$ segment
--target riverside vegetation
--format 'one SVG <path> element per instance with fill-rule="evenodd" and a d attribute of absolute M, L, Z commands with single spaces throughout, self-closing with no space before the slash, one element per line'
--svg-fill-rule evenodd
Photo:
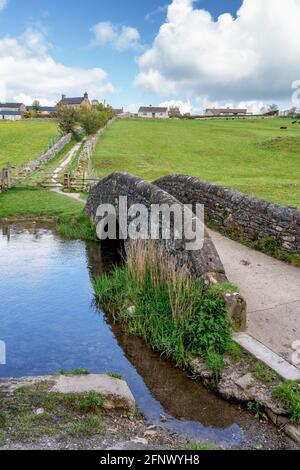
<path fill-rule="evenodd" d="M 138 335 L 156 351 L 171 359 L 179 366 L 184 367 L 189 356 L 196 355 L 201 356 L 215 373 L 217 377 L 223 368 L 223 355 L 234 347 L 231 340 L 231 326 L 221 288 L 206 289 L 203 280 L 193 281 L 184 267 L 177 269 L 174 261 L 161 249 L 153 243 L 146 243 L 139 241 L 130 244 L 126 251 L 126 264 L 120 267 L 116 267 L 111 275 L 102 276 L 94 281 L 94 286 L 97 298 L 102 307 L 113 315 L 114 319 L 124 324 L 130 333 Z"/>
<path fill-rule="evenodd" d="M 123 266 L 116 267 L 110 275 L 104 275 L 94 280 L 94 288 L 97 301 L 115 322 L 120 322 L 128 332 L 138 336 L 155 351 L 174 362 L 176 366 L 187 369 L 195 379 L 201 378 L 218 392 L 218 385 L 224 371 L 227 375 L 229 368 L 241 368 L 243 374 L 251 374 L 263 390 L 268 390 L 273 399 L 282 404 L 293 424 L 300 425 L 300 382 L 281 382 L 276 373 L 244 352 L 232 339 L 232 328 L 223 294 L 237 289 L 230 284 L 221 284 L 207 288 L 203 280 L 192 280 L 185 268 L 177 268 L 174 261 L 154 242 L 135 241 L 126 248 L 126 260 Z M 212 372 L 213 382 L 205 375 L 201 376 L 192 368 L 195 358 L 206 364 L 206 368 Z M 265 416 L 263 403 L 250 401 L 245 403 L 248 409 L 256 414 Z"/>

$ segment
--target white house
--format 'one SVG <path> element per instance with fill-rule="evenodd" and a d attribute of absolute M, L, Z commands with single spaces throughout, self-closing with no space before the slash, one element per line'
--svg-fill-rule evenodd
<path fill-rule="evenodd" d="M 138 114 L 139 118 L 149 118 L 156 119 L 154 118 L 161 119 L 168 119 L 169 117 L 168 112 L 168 108 L 166 107 L 156 107 L 151 106 L 147 107 L 140 107 Z"/>
<path fill-rule="evenodd" d="M 26 108 L 24 104 L 20 103 L 0 103 L 0 121 L 3 120 L 8 120 L 12 121 L 21 120 L 23 114 L 26 110 Z"/>

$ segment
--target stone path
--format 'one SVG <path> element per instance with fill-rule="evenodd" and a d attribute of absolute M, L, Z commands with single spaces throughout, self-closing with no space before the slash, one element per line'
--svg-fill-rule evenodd
<path fill-rule="evenodd" d="M 81 143 L 77 143 L 68 153 L 66 157 L 59 165 L 54 171 L 52 177 L 52 181 L 55 185 L 55 188 L 52 189 L 52 191 L 64 196 L 74 199 L 80 202 L 85 203 L 85 201 L 81 198 L 80 194 L 74 193 L 69 193 L 62 191 L 63 185 L 59 183 L 59 177 L 63 170 L 69 165 L 79 149 L 81 145 Z"/>
<path fill-rule="evenodd" d="M 292 364 L 292 356 L 294 352 L 292 345 L 298 340 L 300 350 L 300 269 L 279 261 L 262 253 L 252 250 L 217 233 L 210 230 L 209 232 L 224 265 L 229 280 L 238 286 L 248 305 L 248 318 L 247 333 L 284 359 Z M 300 370 L 300 363 L 297 368 Z"/>

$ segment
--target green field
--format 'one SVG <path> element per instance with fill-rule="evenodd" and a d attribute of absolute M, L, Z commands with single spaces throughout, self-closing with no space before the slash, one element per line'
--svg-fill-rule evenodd
<path fill-rule="evenodd" d="M 10 122 L 6 121 L 4 122 L 0 122 L 0 169 L 4 167 L 9 163 L 15 165 L 23 164 L 36 158 L 46 150 L 51 142 L 52 139 L 58 136 L 57 123 L 54 121 L 24 121 Z"/>
<path fill-rule="evenodd" d="M 13 189 L 0 194 L 0 218 L 19 217 L 25 217 L 29 216 L 36 217 L 52 217 L 74 215 L 78 215 L 82 212 L 83 204 L 72 199 L 46 190 L 41 190 L 35 189 L 31 190 L 23 189 Z"/>
<path fill-rule="evenodd" d="M 280 119 L 266 119 L 266 120 L 214 121 L 197 121 L 119 120 L 108 129 L 99 142 L 94 157 L 94 166 L 99 177 L 118 171 L 129 172 L 151 181 L 161 176 L 173 173 L 189 174 L 203 179 L 237 189 L 242 192 L 285 205 L 300 206 L 300 125 L 291 125 L 292 120 Z M 288 126 L 288 130 L 281 130 L 280 126 Z"/>

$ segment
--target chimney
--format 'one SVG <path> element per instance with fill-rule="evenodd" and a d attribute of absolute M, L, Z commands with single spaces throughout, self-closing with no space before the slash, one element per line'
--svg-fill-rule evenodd
<path fill-rule="evenodd" d="M 64 94 L 62 94 L 62 100 L 65 100 L 66 99 L 66 95 Z"/>
<path fill-rule="evenodd" d="M 89 98 L 87 91 L 84 95 L 84 99 L 88 100 Z"/>

